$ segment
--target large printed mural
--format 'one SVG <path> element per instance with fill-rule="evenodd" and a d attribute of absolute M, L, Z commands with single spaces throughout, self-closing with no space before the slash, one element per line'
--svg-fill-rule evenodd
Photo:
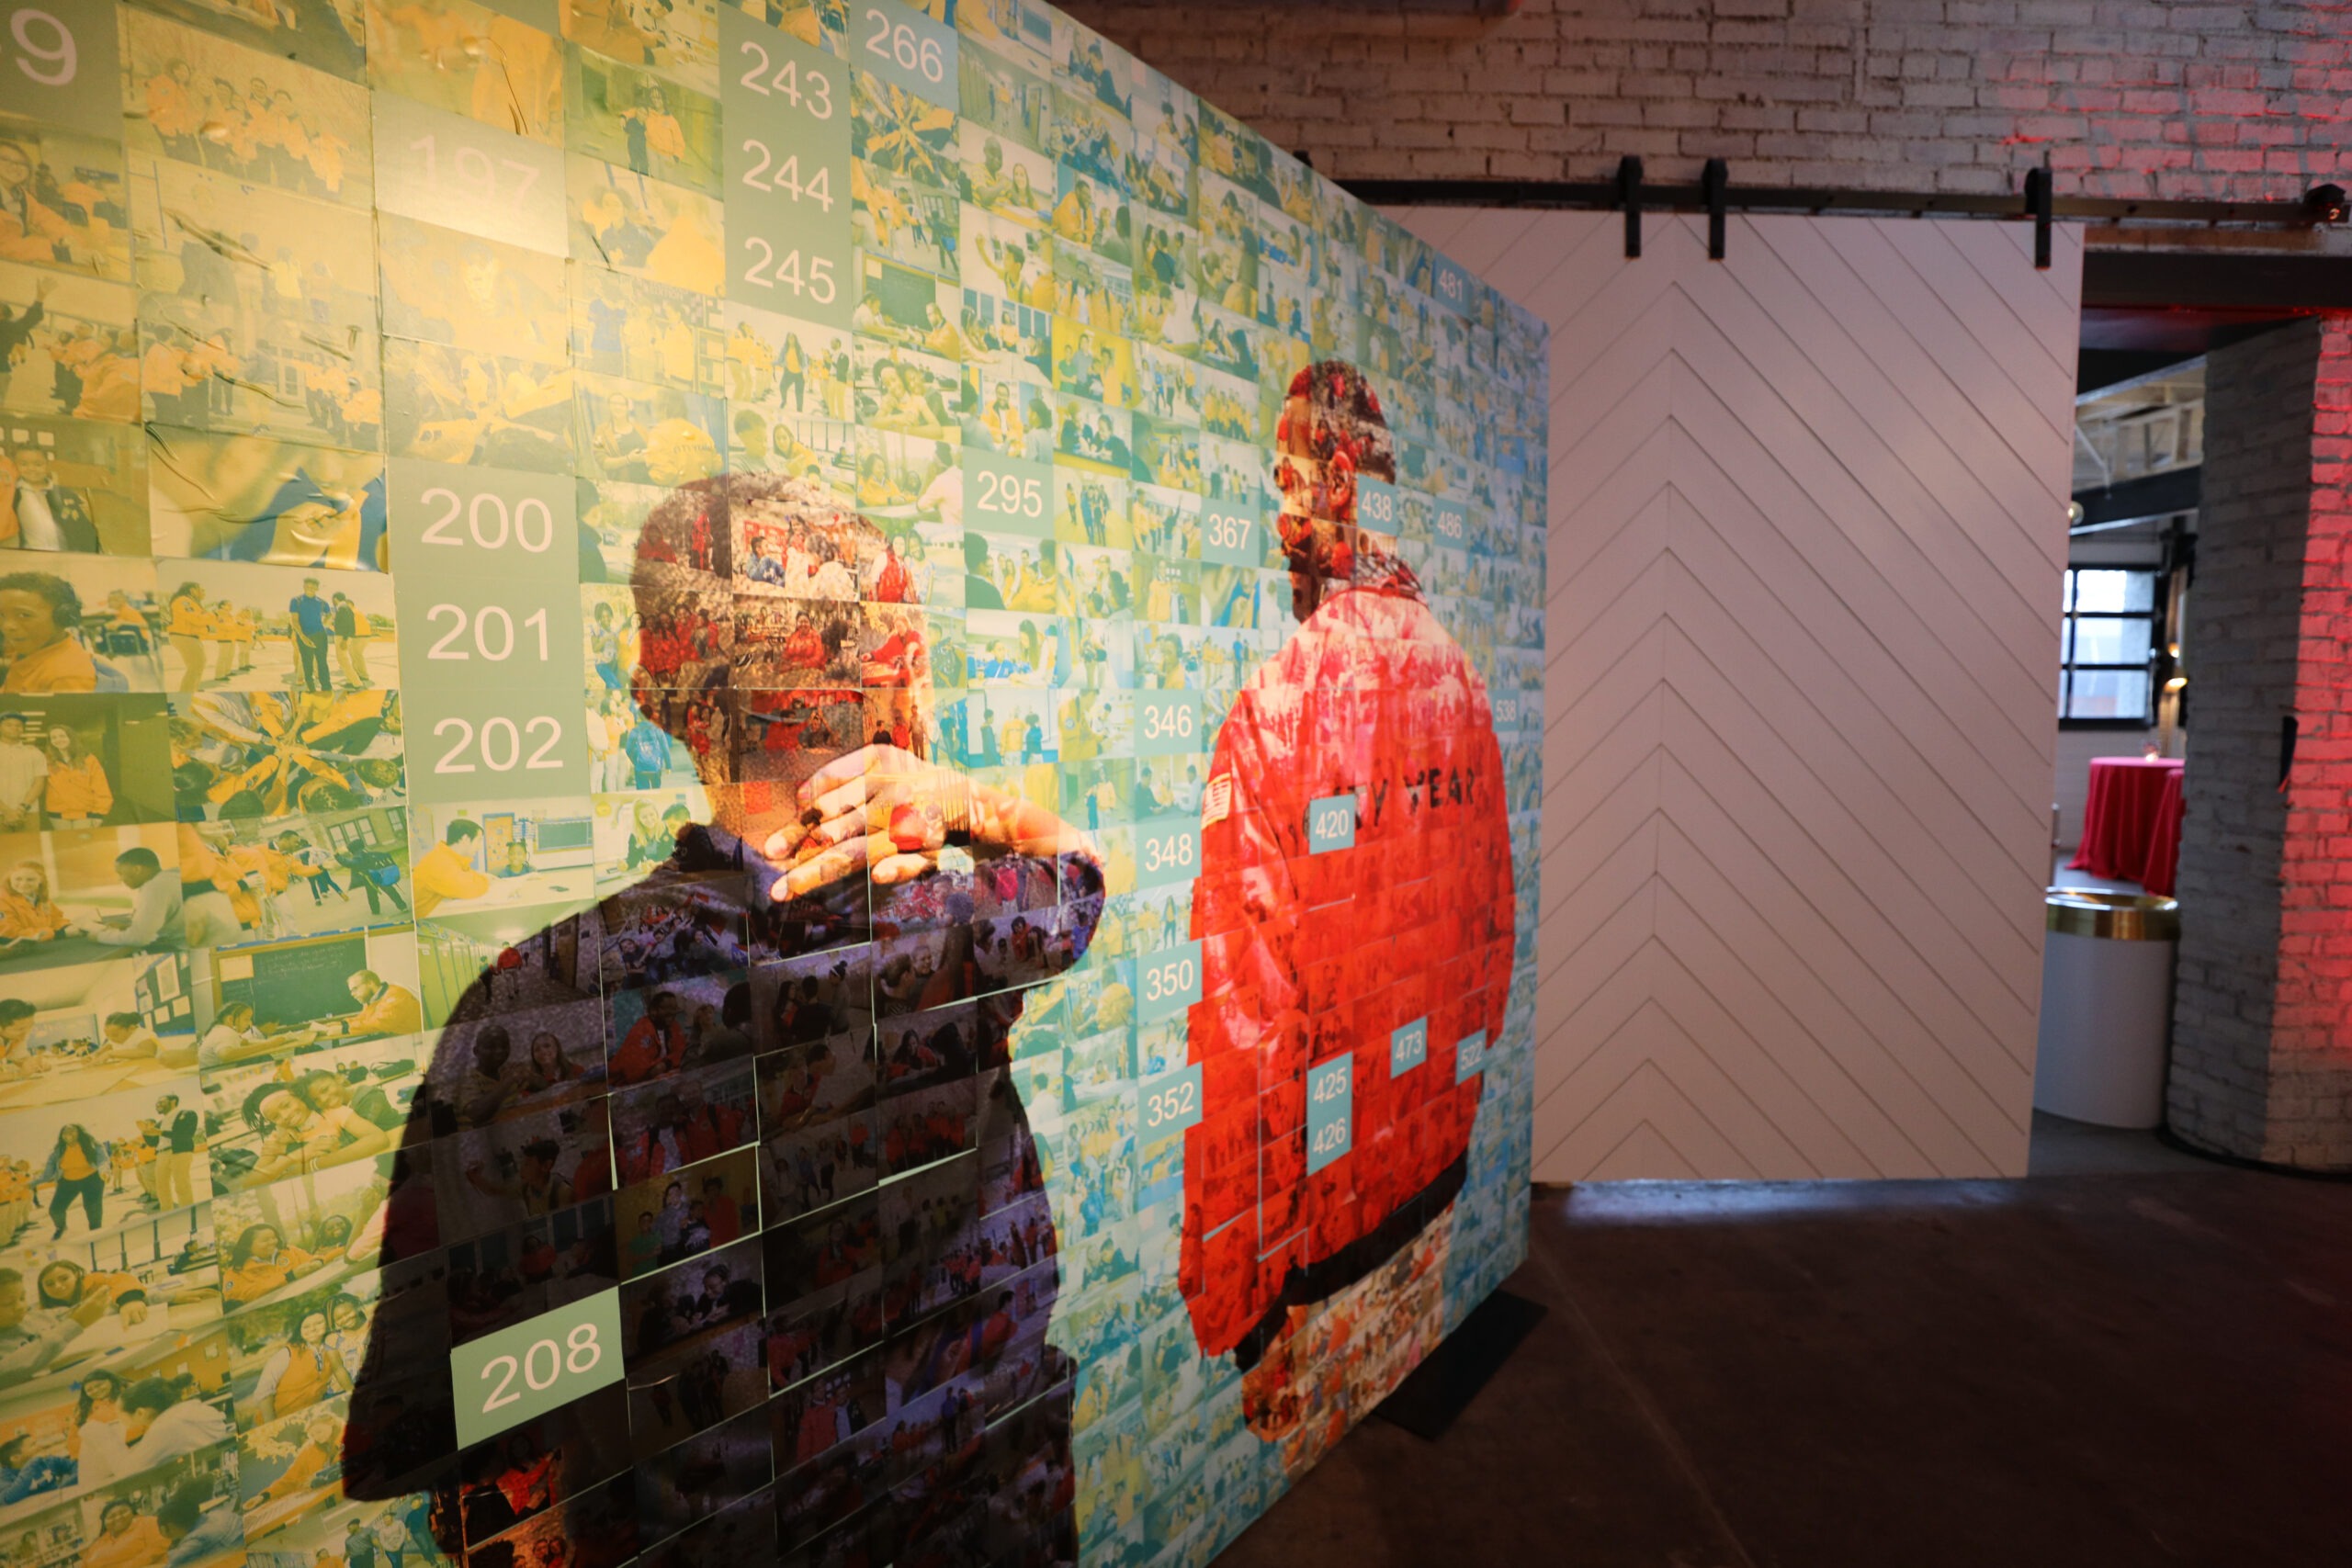
<path fill-rule="evenodd" d="M 1441 255 L 1078 24 L 1028 0 L 0 0 L 0 1560 L 10 1568 L 604 1568 L 651 1564 L 1197 1564 L 1212 1557 L 1419 1362 L 1524 1254 L 1540 767 L 1545 378 L 1543 329 Z"/>

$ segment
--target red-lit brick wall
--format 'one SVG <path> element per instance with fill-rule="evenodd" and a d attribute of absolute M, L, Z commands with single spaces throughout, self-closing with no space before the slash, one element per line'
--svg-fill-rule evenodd
<path fill-rule="evenodd" d="M 1062 0 L 1063 7 L 1334 177 L 1600 178 L 1623 153 L 1644 156 L 1651 179 L 1687 182 L 1708 157 L 1731 159 L 1737 183 L 2004 193 L 2048 155 L 2063 194 L 2245 199 L 2293 197 L 2318 181 L 2352 175 L 2352 0 L 2212 5 L 2184 0 L 1528 0 L 1519 16 L 1493 21 L 1408 12 L 1391 0 L 1238 6 L 1142 0 Z"/>
<path fill-rule="evenodd" d="M 2352 314 L 2320 321 L 2295 700 L 2301 732 L 2287 795 L 2277 987 L 2273 1004 L 2267 1136 L 2269 1157 L 2303 1167 L 2352 1168 Z"/>
<path fill-rule="evenodd" d="M 2211 352 L 2207 364 L 2207 436 L 2197 561 L 2185 636 L 2191 706 L 2190 756 L 2177 889 L 2183 910 L 2166 1116 L 2173 1129 L 2196 1145 L 2298 1168 L 2352 1169 L 2352 314 L 2312 318 Z M 2283 718 L 2298 724 L 2292 766 L 2279 789 Z"/>

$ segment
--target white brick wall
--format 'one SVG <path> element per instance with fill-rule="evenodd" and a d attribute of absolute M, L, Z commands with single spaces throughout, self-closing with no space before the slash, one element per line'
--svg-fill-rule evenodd
<path fill-rule="evenodd" d="M 2177 0 L 1529 0 L 1521 15 L 1498 21 L 1406 14 L 1382 5 L 1173 5 L 1136 0 L 1062 0 L 1066 9 L 1335 177 L 1599 178 L 1627 152 L 1644 156 L 1651 179 L 1688 182 L 1709 156 L 1733 160 L 1737 183 L 2007 193 L 2048 155 L 2062 194 L 2230 199 L 2290 198 L 2324 178 L 2352 184 L 2352 0 L 2221 6 Z"/>

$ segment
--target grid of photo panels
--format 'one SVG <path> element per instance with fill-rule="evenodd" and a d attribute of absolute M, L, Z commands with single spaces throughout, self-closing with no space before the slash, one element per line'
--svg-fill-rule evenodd
<path fill-rule="evenodd" d="M 41 0 L 0 27 L 0 1559 L 11 1568 L 611 1568 L 661 1564 L 1200 1564 L 1409 1371 L 1524 1256 L 1541 746 L 1546 349 L 1542 327 L 1437 253 L 1085 28 L 1031 0 Z"/>

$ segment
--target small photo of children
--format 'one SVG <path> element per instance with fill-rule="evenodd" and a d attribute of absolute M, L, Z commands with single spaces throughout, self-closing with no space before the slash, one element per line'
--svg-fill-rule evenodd
<path fill-rule="evenodd" d="M 64 552 L 144 555 L 150 547 L 145 442 L 133 425 L 20 414 L 0 424 L 0 561 L 31 565 L 40 557 L 10 552 Z M 22 362 L 7 385 L 33 385 L 55 372 Z"/>
<path fill-rule="evenodd" d="M 231 331 L 181 315 L 141 321 L 142 380 L 149 417 L 157 423 L 233 434 L 273 434 L 373 450 L 380 440 L 385 410 L 381 373 L 373 335 L 355 341 L 350 352 L 333 346 L 316 332 L 279 329 L 290 342 L 241 344 Z M 305 294 L 322 292 L 330 287 L 322 263 L 308 282 L 298 287 L 291 254 L 284 250 L 268 269 L 284 314 L 295 314 Z"/>
<path fill-rule="evenodd" d="M 74 1137 L 71 1122 L 58 1130 L 66 1150 L 57 1160 L 63 1200 L 30 1219 L 0 1258 L 24 1287 L 24 1317 L 17 1325 L 33 1336 L 33 1346 L 18 1345 L 0 1369 L 0 1388 L 42 1375 L 51 1379 L 97 1360 L 130 1378 L 130 1365 L 198 1340 L 221 1315 L 221 1290 L 211 1256 L 211 1216 L 202 1201 L 206 1174 L 195 1168 L 196 1204 L 175 1201 L 188 1191 L 190 1164 L 175 1155 L 157 1156 L 135 1135 L 99 1146 L 108 1159 L 101 1194 L 123 1224 L 86 1235 L 76 1222 L 62 1235 L 44 1235 L 41 1223 L 62 1207 L 77 1212 L 87 1195 L 62 1174 L 89 1157 L 89 1144 Z M 164 1126 L 196 1113 L 177 1092 L 155 1095 L 155 1114 L 136 1121 L 138 1128 Z M 85 1484 L 105 1479 L 96 1453 L 85 1448 Z M 5 1316 L 7 1284 L 0 1280 L 0 1316 Z"/>
<path fill-rule="evenodd" d="M 368 804 L 400 805 L 404 779 L 401 708 L 395 693 L 371 690 L 336 694 L 252 692 L 210 692 L 173 698 L 172 758 L 177 816 L 185 823 L 220 818 L 272 818 L 304 812 L 344 810 Z M 192 661 L 206 658 L 204 640 L 188 632 Z"/>
<path fill-rule="evenodd" d="M 1077 244 L 1057 242 L 1054 245 L 1054 278 L 1051 282 L 1051 310 L 1102 332 L 1122 332 L 1143 341 L 1158 340 L 1158 333 L 1147 330 L 1136 302 L 1136 283 L 1125 265 L 1115 265 Z"/>
<path fill-rule="evenodd" d="M 717 303 L 705 295 L 576 260 L 571 264 L 571 291 L 570 323 L 572 361 L 578 369 L 707 393 L 730 391 L 716 318 Z"/>
<path fill-rule="evenodd" d="M 598 998 L 598 958 L 591 934 L 594 926 L 592 909 L 577 924 L 562 919 L 578 907 L 558 906 L 439 915 L 419 924 L 417 943 L 426 1017 L 432 1027 L 445 1023 L 469 995 L 501 1013 L 563 1007 Z M 560 921 L 563 929 L 551 931 L 539 929 Z"/>
<path fill-rule="evenodd" d="M 448 1247 L 447 1329 L 450 1343 L 460 1344 L 616 1286 L 621 1278 L 614 1246 L 614 1202 L 608 1196 L 556 1211 Z"/>
<path fill-rule="evenodd" d="M 16 1545 L 30 1550 L 9 1560 L 34 1568 L 134 1568 L 171 1562 L 193 1568 L 227 1568 L 243 1559 L 244 1529 L 238 1507 L 236 1451 L 226 1419 L 213 1404 L 187 1396 L 181 1380 L 154 1376 L 130 1382 L 100 1401 L 109 1415 L 94 1425 L 109 1435 L 138 1429 L 131 1450 L 153 1444 L 155 1453 L 170 1456 L 67 1504 L 27 1519 Z M 85 1440 L 96 1436 L 85 1423 Z"/>
<path fill-rule="evenodd" d="M 131 13 L 125 30 L 131 146 L 233 175 L 240 180 L 366 209 L 373 202 L 369 104 L 367 88 L 288 59 L 144 13 Z"/>
<path fill-rule="evenodd" d="M 379 442 L 383 413 L 373 214 L 240 183 L 236 179 L 167 160 L 144 164 L 137 206 L 143 392 L 149 419 L 225 434 L 271 434 L 368 450 Z"/>
<path fill-rule="evenodd" d="M 259 1542 L 275 1530 L 282 1529 L 339 1494 L 342 1438 L 349 1413 L 348 1395 L 340 1395 L 243 1432 L 238 1439 L 238 1472 L 248 1541 Z"/>
<path fill-rule="evenodd" d="M 987 46 L 958 50 L 960 102 L 964 117 L 1033 150 L 1043 148 L 1054 89 L 1046 76 L 1051 66 L 1041 48 L 1049 41 L 1050 23 L 1042 12 L 1033 11 L 1023 0 L 966 0 L 956 19 L 966 39 Z M 1029 30 L 1032 17 L 1038 32 Z"/>
<path fill-rule="evenodd" d="M 174 829 L 161 823 L 0 836 L 0 971 L 91 963 L 150 947 L 179 945 L 181 939 L 177 890 L 178 845 Z"/>
<path fill-rule="evenodd" d="M 283 1064 L 265 1061 L 215 1069 L 203 1076 L 208 1126 L 213 1129 L 207 1149 L 214 1179 L 224 1190 L 261 1185 L 366 1158 L 396 1148 L 422 1076 L 421 1054 L 413 1040 L 403 1037 L 305 1053 Z"/>
<path fill-rule="evenodd" d="M 435 1136 L 531 1116 L 597 1097 L 605 1092 L 602 1004 L 594 999 L 449 1028 L 433 1054 L 433 1077 L 427 1087 L 430 1123 Z"/>
<path fill-rule="evenodd" d="M 726 437 L 725 405 L 721 400 L 670 387 L 627 381 L 609 377 L 586 375 L 576 378 L 582 471 L 594 479 L 674 487 L 714 475 L 723 467 Z"/>
<path fill-rule="evenodd" d="M 39 557 L 39 568 L 0 571 L 0 695 L 48 694 L 153 692 L 162 689 L 153 567 L 151 561 L 63 554 Z"/>
<path fill-rule="evenodd" d="M 124 191 L 122 147 L 55 129 L 43 128 L 15 116 L 0 116 L 0 260 L 20 262 L 117 282 L 130 280 L 130 226 Z"/>
<path fill-rule="evenodd" d="M 704 1330 L 757 1320 L 762 1310 L 763 1256 L 759 1240 L 751 1239 L 688 1259 L 662 1271 L 632 1280 L 623 1287 L 620 1303 L 623 1328 L 631 1360 L 661 1351 Z"/>
<path fill-rule="evenodd" d="M 270 818 L 232 814 L 181 831 L 183 880 L 209 880 L 240 917 L 235 937 L 216 931 L 214 942 L 268 942 L 407 922 L 411 917 L 399 875 L 384 880 L 371 863 L 374 852 L 388 855 L 396 870 L 405 857 L 404 809 L 395 805 Z"/>
<path fill-rule="evenodd" d="M 713 297 L 724 291 L 723 208 L 719 201 L 688 186 L 660 180 L 575 153 L 567 160 L 572 254 L 624 273 Z"/>
<path fill-rule="evenodd" d="M 732 302 L 724 307 L 729 400 L 760 412 L 765 418 L 847 422 L 854 416 L 851 392 L 854 378 L 848 333 Z"/>
<path fill-rule="evenodd" d="M 444 1174 L 435 1186 L 442 1237 L 447 1243 L 466 1240 L 609 1195 L 613 1190 L 606 1100 L 598 1099 L 457 1134 L 435 1145 L 435 1165 Z"/>
<path fill-rule="evenodd" d="M 368 23 L 367 68 L 371 85 L 552 146 L 563 144 L 563 46 L 560 38 L 476 0 L 413 0 L 408 4 L 370 14 Z"/>
<path fill-rule="evenodd" d="M 626 1393 L 617 1383 L 495 1436 L 459 1455 L 454 1516 L 444 1522 L 444 1529 L 461 1528 L 469 1546 L 480 1546 L 526 1520 L 590 1492 L 590 1476 L 599 1482 L 628 1468 Z"/>
<path fill-rule="evenodd" d="M 618 1257 L 623 1276 L 632 1280 L 728 1246 L 756 1231 L 762 1221 L 756 1151 L 745 1146 L 693 1166 L 672 1170 L 621 1190 L 616 1201 Z"/>
<path fill-rule="evenodd" d="M 906 347 L 884 346 L 868 337 L 858 344 L 856 400 L 861 424 L 877 432 L 897 433 L 933 443 L 951 443 L 960 440 L 963 387 L 960 372 L 953 361 Z M 885 492 L 880 500 L 860 503 L 887 506 L 914 497 Z M 870 463 L 861 452 L 860 469 L 861 497 L 865 491 Z M 867 304 L 876 303 L 881 296 L 869 292 Z M 933 303 L 924 308 L 934 312 L 939 308 Z"/>
<path fill-rule="evenodd" d="M 990 297 L 978 294 L 970 283 L 992 279 L 1003 309 L 983 312 L 989 318 L 1009 317 L 1013 305 L 1040 313 L 1036 335 L 1050 337 L 1050 315 L 1056 308 L 1057 292 L 1052 239 L 1046 231 L 1027 230 L 1011 220 L 972 212 L 961 228 L 962 275 L 967 281 L 965 292 L 978 303 Z M 990 318 L 982 325 L 1000 340 L 1006 335 L 1004 327 Z M 1042 364 L 1049 362 L 1049 347 L 1041 344 L 1035 357 Z M 1006 323 L 1018 326 L 1021 337 L 1029 336 L 1030 327 L 1024 320 Z"/>
<path fill-rule="evenodd" d="M 273 57 L 299 61 L 350 82 L 361 80 L 366 52 L 361 17 L 342 0 L 282 0 L 266 8 L 224 6 L 209 0 L 159 0 L 154 8 L 236 40 Z"/>
<path fill-rule="evenodd" d="M 387 338 L 385 373 L 388 447 L 392 455 L 445 463 L 494 466 L 538 473 L 571 473 L 573 469 L 573 375 L 570 368 L 398 338 Z"/>
<path fill-rule="evenodd" d="M 139 358 L 132 293 L 128 288 L 84 276 L 62 276 L 14 263 L 0 263 L 0 410 L 16 416 L 66 416 L 123 423 L 139 419 Z"/>
<path fill-rule="evenodd" d="M 627 692 L 591 693 L 588 717 L 595 779 L 605 791 L 635 791 L 638 798 L 623 803 L 606 795 L 612 812 L 627 812 L 628 840 L 622 862 L 599 860 L 600 875 L 618 865 L 635 869 L 657 864 L 668 855 L 672 838 L 656 835 L 653 829 L 675 816 L 675 802 L 648 800 L 645 794 L 675 785 L 694 786 L 696 753 L 675 739 L 662 722 L 646 710 L 646 704 L 665 717 L 676 713 L 690 734 L 708 734 L 712 725 L 725 725 L 725 706 L 713 694 L 692 694 L 664 690 L 643 693 L 644 704 Z"/>
<path fill-rule="evenodd" d="M 869 249 L 859 260 L 856 303 L 852 311 L 852 324 L 860 338 L 872 344 L 886 344 L 896 350 L 919 351 L 935 362 L 933 373 L 954 380 L 955 364 L 972 352 L 967 333 L 957 319 L 957 294 L 954 286 L 930 272 L 889 260 Z M 875 356 L 864 354 L 859 360 L 861 385 L 870 379 L 867 370 Z M 955 235 L 945 236 L 950 250 L 954 248 Z"/>
<path fill-rule="evenodd" d="M 225 1194 L 210 1205 L 220 1259 L 223 1308 L 232 1317 L 245 1309 L 280 1303 L 311 1291 L 343 1287 L 345 1281 L 375 1269 L 379 1260 L 392 1160 L 382 1158 L 334 1167 L 316 1175 Z"/>
<path fill-rule="evenodd" d="M 630 1359 L 631 1438 L 639 1459 L 649 1459 L 694 1434 L 763 1404 L 767 1395 L 763 1330 L 756 1317 L 686 1337 L 659 1354 L 644 1359 Z"/>
<path fill-rule="evenodd" d="M 935 382 L 913 399 L 900 403 L 901 413 L 891 429 L 858 427 L 854 439 L 855 475 L 854 492 L 865 519 L 878 525 L 919 516 L 933 521 L 944 514 L 960 521 L 962 476 L 952 431 L 944 439 L 935 422 L 938 408 L 948 406 Z M 898 576 L 887 597 L 877 591 L 873 570 L 865 570 L 866 598 L 881 603 L 905 603 L 913 597 L 904 561 L 894 561 Z M 774 551 L 763 576 L 757 562 L 738 560 L 747 575 L 801 592 L 774 570 Z M 893 367 L 886 362 L 877 371 L 881 385 L 888 388 Z M 917 386 L 913 374 L 900 365 L 903 385 L 911 389 Z M 902 528 L 890 536 L 894 551 L 904 542 Z M 902 420 L 920 434 L 894 428 Z M 837 596 L 815 592 L 813 597 Z"/>
<path fill-rule="evenodd" d="M 645 175 L 717 194 L 720 186 L 719 117 L 717 100 L 650 72 L 574 49 L 568 58 L 565 96 L 568 147 Z"/>
<path fill-rule="evenodd" d="M 853 152 L 858 159 L 886 171 L 953 196 L 956 189 L 956 116 L 952 110 L 864 71 L 853 72 Z"/>
<path fill-rule="evenodd" d="M 960 125 L 958 184 L 963 199 L 983 209 L 1024 223 L 1042 226 L 1049 220 L 1057 181 L 1053 159 L 994 130 L 986 124 L 967 118 Z"/>
<path fill-rule="evenodd" d="M 852 233 L 860 249 L 952 281 L 956 272 L 958 200 L 954 194 L 907 177 L 896 175 L 861 160 L 852 163 Z"/>
<path fill-rule="evenodd" d="M 755 1135 L 752 1067 L 747 1058 L 661 1079 L 616 1094 L 613 1115 L 616 1158 L 620 1181 L 634 1186 L 751 1143 Z"/>
<path fill-rule="evenodd" d="M 151 1224 L 158 1215 L 204 1201 L 212 1193 L 205 1172 L 172 1167 L 150 1172 L 158 1145 L 147 1142 L 152 1134 L 166 1140 L 182 1113 L 204 1110 L 196 1078 L 184 1073 L 74 1073 L 69 1064 L 95 1059 L 100 1045 L 97 1018 L 51 1013 L 42 1020 L 44 1029 L 67 1026 L 86 1032 L 73 1038 L 51 1037 L 47 1053 L 68 1064 L 51 1069 L 43 1089 L 137 1076 L 149 1083 L 0 1116 L 11 1147 L 32 1163 L 28 1201 L 14 1235 L 0 1236 L 0 1258 L 17 1259 L 35 1249 L 47 1249 L 34 1262 L 61 1258 L 85 1270 L 131 1254 L 124 1249 L 152 1246 Z M 87 1338 L 90 1348 L 124 1341 L 124 1334 L 144 1323 L 151 1308 L 144 1285 L 135 1288 L 140 1300 L 124 1306 L 129 1321 Z M 75 1338 L 96 1328 L 95 1318 L 77 1326 Z M 52 1295 L 44 1279 L 37 1294 Z M 121 1281 L 118 1293 L 135 1289 Z"/>
<path fill-rule="evenodd" d="M 989 366 L 970 365 L 965 369 L 962 410 L 964 416 L 963 445 L 1035 462 L 1051 462 L 1056 424 L 1052 390 L 1023 359 L 1001 355 Z"/>
<path fill-rule="evenodd" d="M 1132 101 L 1135 130 L 1135 186 L 1137 196 L 1162 212 L 1182 219 L 1191 218 L 1198 102 L 1190 92 L 1164 78 L 1150 78 Z"/>
<path fill-rule="evenodd" d="M 634 568 L 637 547 L 647 518 L 668 492 L 658 487 L 613 482 L 597 482 L 575 478 L 576 506 L 583 547 L 594 546 L 594 558 L 582 554 L 582 588 L 627 581 Z"/>
<path fill-rule="evenodd" d="M 697 821 L 707 820 L 708 807 L 696 790 L 678 788 L 598 795 L 594 802 L 596 874 L 600 886 L 635 882 L 674 854 L 678 835 Z M 661 763 L 666 767 L 666 750 Z"/>
<path fill-rule="evenodd" d="M 193 1002 L 188 993 L 191 961 L 183 954 L 164 953 L 11 975 L 12 994 L 0 998 L 0 1111 L 62 1105 L 130 1086 L 151 1087 L 192 1071 L 196 1065 Z M 176 1152 L 189 1152 L 185 1137 L 174 1134 Z M 47 1129 L 36 1127 L 37 1141 L 47 1138 Z M 0 1223 L 0 1245 L 5 1245 L 6 1223 Z"/>
<path fill-rule="evenodd" d="M 670 4 L 610 6 L 600 0 L 561 0 L 562 35 L 579 46 L 616 61 L 651 68 L 705 93 L 718 92 L 717 17 L 713 0 L 675 0 Z"/>
<path fill-rule="evenodd" d="M 538 904 L 588 897 L 594 892 L 594 822 L 592 803 L 584 797 L 492 802 L 417 808 L 413 878 L 416 909 L 420 918 L 443 910 Z"/>
<path fill-rule="evenodd" d="M 0 833 L 43 829 L 81 829 L 170 818 L 168 721 L 162 698 L 148 696 L 62 695 L 13 698 L 0 707 Z"/>
<path fill-rule="evenodd" d="M 175 691 L 186 693 L 220 690 L 281 693 L 324 697 L 370 695 L 398 664 L 390 578 L 376 572 L 328 572 L 234 562 L 190 561 L 172 568 L 178 579 L 168 598 L 164 665 Z"/>
<path fill-rule="evenodd" d="M 597 589 L 594 599 L 615 606 L 614 632 L 634 635 L 635 668 L 623 667 L 632 688 L 647 705 L 695 694 L 714 698 L 712 672 L 728 666 L 735 651 L 734 614 L 727 593 L 707 581 L 681 573 L 675 584 L 634 596 L 625 590 Z M 604 631 L 592 603 L 588 612 L 592 637 Z M 633 600 L 639 612 L 632 627 L 620 613 Z M 711 533 L 715 543 L 725 543 L 726 519 Z M 597 683 L 609 689 L 607 674 L 600 668 L 594 671 Z M 600 643 L 591 649 L 601 667 L 603 648 Z"/>
<path fill-rule="evenodd" d="M 641 1538 L 633 1487 L 627 1474 L 562 1499 L 498 1534 L 468 1542 L 466 1561 L 488 1568 L 525 1568 L 536 1564 L 564 1564 L 566 1568 L 616 1568 L 637 1556 Z M 317 1568 L 315 1563 L 305 1561 L 287 1568 Z M 746 1556 L 727 1561 L 759 1562 L 766 1559 Z M 650 1554 L 643 1560 L 650 1568 L 654 1558 Z"/>
<path fill-rule="evenodd" d="M 382 267 L 384 331 L 389 334 L 545 364 L 561 365 L 567 355 L 568 335 L 564 260 L 542 253 L 386 213 L 379 217 L 384 231 Z"/>

